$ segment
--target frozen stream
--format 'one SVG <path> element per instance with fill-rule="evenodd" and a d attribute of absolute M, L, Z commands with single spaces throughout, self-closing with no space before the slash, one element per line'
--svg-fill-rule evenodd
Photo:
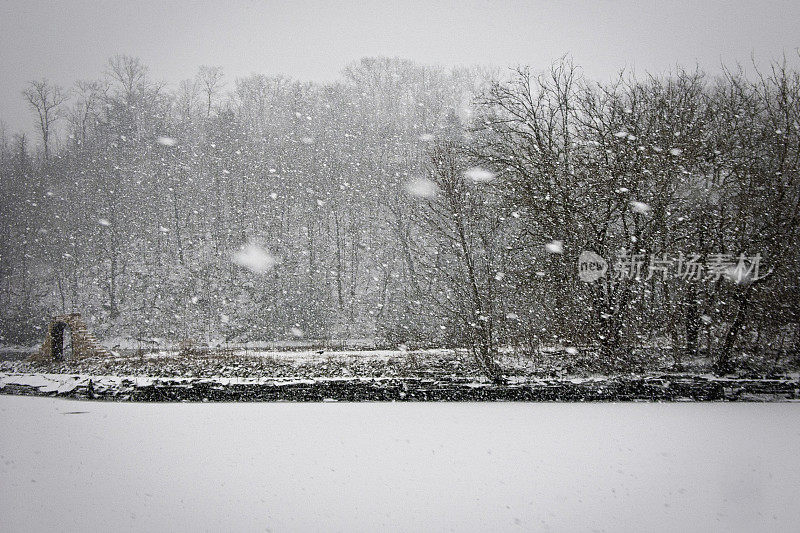
<path fill-rule="evenodd" d="M 667 404 L 375 403 L 353 404 L 125 404 L 0 395 L 0 527 L 3 531 L 84 530 L 281 531 L 763 531 L 794 530 L 800 522 L 800 404 Z"/>

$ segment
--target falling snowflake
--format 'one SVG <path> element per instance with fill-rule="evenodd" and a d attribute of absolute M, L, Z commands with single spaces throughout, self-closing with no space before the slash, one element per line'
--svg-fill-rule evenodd
<path fill-rule="evenodd" d="M 315 141 L 313 137 L 309 136 L 305 136 L 301 138 L 301 142 L 305 144 L 313 144 Z"/>
<path fill-rule="evenodd" d="M 506 314 L 506 318 L 510 320 L 516 320 L 519 318 L 517 314 L 512 312 L 510 312 Z"/>
<path fill-rule="evenodd" d="M 545 249 L 550 253 L 557 254 L 563 254 L 563 241 L 559 240 L 554 240 L 545 245 Z"/>
<path fill-rule="evenodd" d="M 502 281 L 505 277 L 505 273 L 503 272 L 497 272 L 494 277 L 494 279 L 498 281 Z"/>
<path fill-rule="evenodd" d="M 637 213 L 646 214 L 650 212 L 651 208 L 648 204 L 638 201 L 631 201 L 630 204 L 631 210 Z"/>
<path fill-rule="evenodd" d="M 623 130 L 614 134 L 614 137 L 621 139 L 623 138 L 627 138 L 629 134 L 627 131 Z"/>
<path fill-rule="evenodd" d="M 110 226 L 111 224 L 112 223 L 108 220 L 109 219 L 101 218 L 97 221 L 99 225 L 106 226 Z"/>
<path fill-rule="evenodd" d="M 565 347 L 565 352 L 570 355 L 576 355 L 578 354 L 578 350 L 576 348 L 572 347 L 567 347 L 566 349 Z"/>
<path fill-rule="evenodd" d="M 278 194 L 274 192 L 270 193 L 270 198 L 274 200 L 278 198 Z"/>
<path fill-rule="evenodd" d="M 272 268 L 276 262 L 275 258 L 258 245 L 252 243 L 245 246 L 233 255 L 233 262 L 238 265 L 249 270 L 254 273 L 261 274 Z"/>
<path fill-rule="evenodd" d="M 464 176 L 466 177 L 475 183 L 487 183 L 493 181 L 497 175 L 495 173 L 485 169 L 478 167 L 471 167 L 464 172 Z"/>
<path fill-rule="evenodd" d="M 290 328 L 290 333 L 295 337 L 300 337 L 304 336 L 304 331 L 297 326 L 294 326 Z"/>
<path fill-rule="evenodd" d="M 165 136 L 159 136 L 161 137 L 157 137 L 156 142 L 164 146 L 169 146 L 167 147 L 173 146 L 176 144 L 176 140 L 173 138 Z"/>
<path fill-rule="evenodd" d="M 669 150 L 670 154 L 674 156 L 678 156 L 682 154 L 682 149 L 678 148 L 673 148 Z"/>
<path fill-rule="evenodd" d="M 405 184 L 404 188 L 407 193 L 418 198 L 431 198 L 436 195 L 438 188 L 434 182 L 425 178 L 420 178 L 409 181 Z"/>
<path fill-rule="evenodd" d="M 325 205 L 325 201 L 320 199 L 317 199 L 316 202 L 319 207 L 321 207 Z"/>
<path fill-rule="evenodd" d="M 433 135 L 429 133 L 426 133 L 421 135 L 420 134 L 419 138 L 421 141 L 428 142 L 434 140 L 434 135 Z"/>
<path fill-rule="evenodd" d="M 165 233 L 169 233 L 170 231 L 170 229 L 164 226 L 160 226 L 159 229 L 160 232 Z"/>

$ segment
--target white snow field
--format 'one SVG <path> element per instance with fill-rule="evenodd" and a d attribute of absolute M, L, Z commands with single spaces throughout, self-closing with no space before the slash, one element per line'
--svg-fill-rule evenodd
<path fill-rule="evenodd" d="M 526 404 L 522 403 L 318 404 L 161 404 L 84 402 L 49 398 L 0 396 L 0 531 L 87 530 L 212 531 L 796 531 L 800 520 L 800 405 L 790 404 Z"/>

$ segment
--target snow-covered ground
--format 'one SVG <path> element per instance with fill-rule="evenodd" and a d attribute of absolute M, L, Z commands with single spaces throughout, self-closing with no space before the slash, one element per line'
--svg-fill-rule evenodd
<path fill-rule="evenodd" d="M 135 404 L 73 401 L 47 398 L 0 396 L 0 522 L 4 531 L 113 529 L 117 530 L 400 531 L 764 531 L 795 530 L 800 520 L 800 409 L 794 404 L 531 404 L 522 403 L 458 404 L 226 404 Z"/>

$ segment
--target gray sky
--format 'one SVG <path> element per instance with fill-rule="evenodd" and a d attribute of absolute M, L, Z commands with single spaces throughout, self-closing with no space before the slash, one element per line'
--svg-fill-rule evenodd
<path fill-rule="evenodd" d="M 800 43 L 800 1 L 732 1 L 700 0 L 647 2 L 622 0 L 572 1 L 427 1 L 367 0 L 340 2 L 294 1 L 278 2 L 190 1 L 156 2 L 0 0 L 0 117 L 11 131 L 32 131 L 33 118 L 20 95 L 28 80 L 44 77 L 68 87 L 76 80 L 99 77 L 109 57 L 119 53 L 138 56 L 149 66 L 154 78 L 172 83 L 192 76 L 200 64 L 223 66 L 228 82 L 248 73 L 283 74 L 302 80 L 328 81 L 335 78 L 347 63 L 369 55 L 398 56 L 429 64 L 452 65 L 460 64 L 529 65 L 539 69 L 568 52 L 589 77 L 605 79 L 623 67 L 640 72 L 664 73 L 677 64 L 715 69 L 723 62 L 767 61 L 785 54 L 797 66 Z"/>

